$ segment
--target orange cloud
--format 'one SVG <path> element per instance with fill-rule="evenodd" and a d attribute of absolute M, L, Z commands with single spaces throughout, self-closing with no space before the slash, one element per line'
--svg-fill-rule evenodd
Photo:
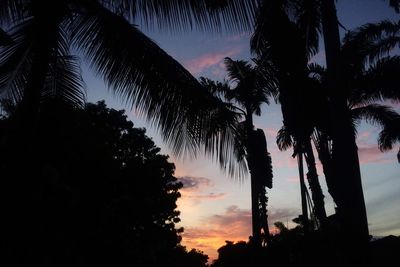
<path fill-rule="evenodd" d="M 200 177 L 182 176 L 184 177 L 177 177 L 179 182 L 183 183 L 183 187 L 180 191 L 181 197 L 179 200 L 179 205 L 182 210 L 191 207 L 198 205 L 202 201 L 209 201 L 221 199 L 225 197 L 228 193 L 218 192 L 209 192 L 209 188 L 212 188 L 214 185 L 212 181 L 208 178 Z M 204 192 L 207 188 L 208 192 Z"/>
<path fill-rule="evenodd" d="M 190 248 L 196 248 L 205 252 L 210 258 L 212 260 L 217 258 L 217 249 L 224 245 L 226 240 L 233 241 L 247 241 L 249 236 L 251 235 L 251 211 L 246 209 L 241 209 L 236 206 L 231 206 L 226 209 L 224 214 L 218 214 L 210 216 L 203 220 L 201 227 L 186 227 L 183 236 L 183 244 Z M 289 217 L 296 217 L 297 213 L 292 210 L 281 209 L 269 211 L 269 221 L 271 225 L 275 222 L 285 220 Z M 270 226 L 270 233 L 276 233 L 277 231 L 276 227 Z"/>

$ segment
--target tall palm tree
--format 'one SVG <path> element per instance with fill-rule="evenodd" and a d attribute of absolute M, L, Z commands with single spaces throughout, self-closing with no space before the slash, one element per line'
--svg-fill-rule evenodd
<path fill-rule="evenodd" d="M 239 60 L 235 61 L 230 58 L 226 58 L 225 63 L 228 74 L 228 82 L 221 83 L 202 78 L 201 81 L 202 85 L 214 94 L 219 99 L 227 101 L 226 104 L 230 109 L 240 115 L 235 137 L 235 144 L 234 148 L 240 163 L 246 165 L 251 177 L 252 219 L 252 242 L 256 247 L 260 247 L 264 238 L 265 243 L 269 241 L 269 232 L 267 216 L 267 196 L 266 188 L 272 188 L 272 170 L 271 159 L 267 149 L 266 139 L 264 133 L 261 129 L 254 129 L 253 115 L 261 115 L 261 105 L 264 103 L 269 103 L 269 98 L 275 95 L 275 85 L 272 79 L 266 76 L 257 67 L 253 67 L 249 62 Z"/>
<path fill-rule="evenodd" d="M 333 181 L 337 187 L 337 198 L 340 214 L 339 219 L 342 225 L 343 234 L 356 243 L 362 242 L 366 246 L 369 235 L 365 204 L 361 182 L 359 162 L 355 140 L 352 130 L 351 119 L 347 111 L 347 102 L 344 89 L 345 87 L 341 79 L 341 64 L 339 56 L 340 50 L 340 45 L 339 24 L 336 13 L 335 0 L 310 0 L 294 1 L 288 0 L 266 1 L 262 1 L 258 17 L 265 21 L 277 17 L 265 12 L 273 5 L 279 4 L 285 8 L 296 7 L 290 9 L 290 13 L 296 17 L 300 18 L 302 14 L 310 14 L 305 18 L 310 18 L 306 24 L 308 43 L 315 43 L 315 39 L 318 39 L 320 29 L 324 39 L 325 49 L 328 72 L 329 95 L 331 99 L 330 114 L 332 127 L 332 149 L 333 165 L 331 169 L 335 172 L 336 179 Z M 399 10 L 400 1 L 396 0 L 389 1 L 391 6 Z M 265 40 L 258 39 L 259 47 L 268 45 Z M 266 9 L 262 9 L 263 5 Z M 281 35 L 285 35 L 282 31 Z"/>
<path fill-rule="evenodd" d="M 379 23 L 364 25 L 353 31 L 347 33 L 344 39 L 340 54 L 342 61 L 343 79 L 347 85 L 348 90 L 346 91 L 348 110 L 352 119 L 353 130 L 353 134 L 356 135 L 355 127 L 360 120 L 363 119 L 371 123 L 379 125 L 382 129 L 378 142 L 382 151 L 392 148 L 393 144 L 397 142 L 398 134 L 398 116 L 395 111 L 388 107 L 382 105 L 382 101 L 390 100 L 398 102 L 400 99 L 400 95 L 398 91 L 400 64 L 400 57 L 390 55 L 391 50 L 398 46 L 400 42 L 399 34 L 400 28 L 400 24 L 385 20 Z M 313 77 L 318 80 L 321 86 L 326 86 L 327 74 L 326 69 L 320 66 L 313 65 L 310 69 Z"/>
<path fill-rule="evenodd" d="M 309 170 L 308 178 L 315 206 L 315 212 L 321 224 L 325 224 L 326 214 L 324 206 L 324 199 L 315 168 L 314 156 L 309 148 L 310 136 L 317 119 L 311 107 L 319 101 L 313 101 L 314 96 L 317 92 L 313 89 L 313 82 L 307 76 L 307 66 L 308 58 L 312 56 L 317 50 L 319 43 L 314 41 L 318 39 L 318 29 L 309 27 L 318 19 L 318 14 L 305 13 L 291 17 L 288 11 L 301 8 L 301 6 L 292 5 L 289 1 L 265 1 L 261 9 L 256 25 L 255 33 L 252 39 L 252 48 L 261 58 L 261 63 L 264 57 L 271 58 L 279 80 L 279 99 L 281 106 L 284 120 L 285 132 L 292 136 L 295 144 L 295 153 L 299 158 L 300 179 L 302 176 L 302 160 L 303 154 L 307 151 L 306 159 Z M 302 203 L 303 217 L 306 218 L 307 204 L 306 199 L 302 197 Z M 305 196 L 305 188 L 301 181 L 301 191 L 303 196 Z M 272 26 L 277 24 L 281 26 Z"/>
<path fill-rule="evenodd" d="M 195 28 L 206 31 L 237 30 L 249 29 L 257 1 L 214 1 L 174 0 L 170 1 L 148 0 L 133 1 L 89 0 L 80 1 L 72 0 L 53 1 L 47 0 L 5 0 L 0 2 L 0 23 L 15 42 L 0 51 L 0 90 L 19 103 L 21 116 L 29 119 L 24 120 L 28 125 L 34 122 L 41 101 L 55 92 L 61 92 L 62 97 L 74 104 L 82 103 L 84 96 L 82 92 L 80 77 L 76 75 L 79 61 L 71 53 L 71 49 L 88 62 L 95 73 L 104 79 L 111 89 L 136 107 L 147 119 L 158 127 L 167 143 L 178 153 L 186 150 L 193 152 L 205 141 L 199 139 L 208 135 L 200 133 L 202 117 L 210 117 L 210 111 L 221 108 L 200 86 L 196 79 L 176 61 L 145 35 L 133 24 L 138 22 L 149 27 L 158 27 L 164 30 L 190 30 Z M 55 82 L 61 75 L 62 82 Z M 217 134 L 213 133 L 212 137 L 217 138 Z"/>

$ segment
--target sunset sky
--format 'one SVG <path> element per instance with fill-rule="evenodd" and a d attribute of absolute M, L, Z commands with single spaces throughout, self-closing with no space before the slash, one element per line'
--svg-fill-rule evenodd
<path fill-rule="evenodd" d="M 164 154 L 171 154 L 171 159 L 176 165 L 176 175 L 183 183 L 182 197 L 178 202 L 178 208 L 181 212 L 182 225 L 185 229 L 182 243 L 189 248 L 201 249 L 212 258 L 217 258 L 216 250 L 228 240 L 234 241 L 247 240 L 251 232 L 250 191 L 249 178 L 239 181 L 229 177 L 219 170 L 218 166 L 209 159 L 200 157 L 194 160 L 174 158 L 155 130 L 150 128 L 142 119 L 135 117 L 132 111 L 130 117 L 137 127 L 146 127 L 148 135 L 152 137 L 157 145 L 161 147 Z M 400 235 L 400 165 L 396 160 L 397 147 L 393 152 L 382 153 L 377 149 L 376 140 L 378 129 L 361 123 L 358 129 L 358 142 L 364 191 L 371 235 L 380 236 L 391 234 Z M 228 56 L 234 59 L 250 59 L 249 40 L 251 33 L 221 34 L 208 34 L 196 32 L 172 35 L 165 33 L 143 31 L 181 63 L 196 77 L 204 76 L 209 78 L 223 80 L 226 74 L 222 60 Z M 275 140 L 277 130 L 282 126 L 282 119 L 279 105 L 272 105 L 263 107 L 263 115 L 255 119 L 256 127 L 264 129 L 267 137 L 268 148 L 272 156 L 274 179 L 274 187 L 269 192 L 269 222 L 281 221 L 292 226 L 291 220 L 301 212 L 297 165 L 295 160 L 291 158 L 292 151 L 284 152 L 278 151 Z M 338 14 L 341 22 L 348 30 L 368 22 L 377 22 L 384 19 L 398 20 L 400 17 L 387 7 L 387 1 L 379 0 L 340 0 L 338 4 Z M 97 101 L 105 98 L 110 107 L 129 110 L 120 99 L 108 92 L 102 80 L 93 77 L 86 68 L 84 74 L 88 92 L 88 101 Z M 318 166 L 320 178 L 326 198 L 326 207 L 329 214 L 333 213 L 333 203 L 327 192 L 320 165 Z M 320 63 L 324 63 L 324 52 L 322 51 L 312 59 Z"/>

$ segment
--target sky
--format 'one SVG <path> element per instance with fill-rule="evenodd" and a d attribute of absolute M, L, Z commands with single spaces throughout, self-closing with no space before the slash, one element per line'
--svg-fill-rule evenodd
<path fill-rule="evenodd" d="M 213 160 L 201 156 L 195 159 L 182 159 L 174 158 L 169 149 L 163 142 L 156 130 L 148 125 L 125 106 L 123 101 L 109 91 L 102 80 L 93 76 L 88 68 L 84 68 L 84 76 L 88 92 L 88 101 L 93 102 L 104 99 L 109 106 L 118 109 L 125 109 L 136 127 L 146 127 L 148 135 L 152 137 L 158 147 L 162 147 L 162 153 L 171 155 L 170 160 L 176 164 L 176 175 L 185 186 L 181 191 L 182 196 L 178 201 L 178 208 L 181 212 L 181 221 L 180 226 L 184 226 L 183 244 L 189 248 L 195 248 L 203 251 L 213 259 L 217 258 L 217 249 L 225 244 L 226 240 L 234 241 L 247 240 L 251 233 L 250 186 L 249 179 L 236 180 L 224 174 Z M 363 123 L 359 125 L 357 141 L 361 166 L 362 180 L 368 215 L 370 233 L 375 236 L 400 235 L 400 165 L 396 160 L 397 147 L 393 152 L 381 153 L 377 147 L 376 140 L 379 129 Z M 227 58 L 250 60 L 249 41 L 251 33 L 247 32 L 231 34 L 215 34 L 194 32 L 177 34 L 169 34 L 141 29 L 196 77 L 204 76 L 212 79 L 221 80 L 227 77 L 222 59 Z M 291 228 L 294 224 L 290 221 L 301 213 L 301 207 L 297 163 L 291 156 L 292 151 L 280 152 L 275 142 L 276 134 L 282 125 L 282 118 L 279 105 L 273 104 L 262 108 L 262 116 L 255 118 L 255 126 L 264 130 L 272 158 L 274 178 L 273 189 L 268 190 L 269 200 L 268 207 L 271 230 L 273 222 L 281 221 Z M 345 28 L 349 30 L 368 22 L 377 22 L 383 19 L 399 20 L 400 16 L 387 7 L 387 1 L 379 0 L 339 0 L 337 6 L 339 19 Z M 332 200 L 327 192 L 320 164 L 317 164 L 324 192 L 327 212 L 332 215 L 334 208 Z M 321 51 L 311 60 L 323 64 L 325 52 Z"/>

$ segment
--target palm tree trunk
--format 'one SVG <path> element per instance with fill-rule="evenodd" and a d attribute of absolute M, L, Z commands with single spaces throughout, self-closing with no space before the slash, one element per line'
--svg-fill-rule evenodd
<path fill-rule="evenodd" d="M 309 230 L 308 207 L 307 209 L 307 206 L 306 189 L 304 177 L 303 159 L 303 155 L 301 151 L 297 154 L 299 172 L 300 184 L 301 195 L 302 213 L 302 222 L 304 227 L 304 231 L 306 234 Z"/>
<path fill-rule="evenodd" d="M 324 196 L 318 179 L 318 175 L 315 162 L 315 159 L 310 139 L 307 139 L 304 144 L 304 148 L 305 158 L 307 165 L 308 172 L 307 175 L 307 179 L 311 190 L 312 198 L 315 208 L 315 213 L 322 229 L 326 226 L 326 213 L 324 201 Z"/>
<path fill-rule="evenodd" d="M 326 57 L 328 72 L 328 83 L 331 100 L 332 140 L 332 156 L 334 171 L 334 177 L 338 195 L 337 194 L 338 215 L 343 236 L 351 242 L 347 242 L 348 246 L 366 245 L 369 237 L 368 224 L 364 199 L 357 148 L 355 141 L 355 136 L 353 131 L 345 94 L 346 88 L 341 78 L 340 53 L 340 38 L 335 4 L 335 0 L 323 0 L 321 7 L 324 40 Z M 362 259 L 362 256 L 353 255 L 346 255 L 353 260 Z"/>
<path fill-rule="evenodd" d="M 318 157 L 322 165 L 325 178 L 329 193 L 337 206 L 337 199 L 338 197 L 336 192 L 334 176 L 333 170 L 331 153 L 329 147 L 329 145 L 326 134 L 317 132 L 315 134 L 315 138 L 313 139 L 315 147 L 317 148 Z"/>
<path fill-rule="evenodd" d="M 261 240 L 260 217 L 258 195 L 258 191 L 257 178 L 254 169 L 255 160 L 254 155 L 254 151 L 252 142 L 251 138 L 253 130 L 253 121 L 251 109 L 247 108 L 246 123 L 245 121 L 246 126 L 247 142 L 247 159 L 251 182 L 251 195 L 252 217 L 252 243 L 255 248 L 261 248 Z"/>

